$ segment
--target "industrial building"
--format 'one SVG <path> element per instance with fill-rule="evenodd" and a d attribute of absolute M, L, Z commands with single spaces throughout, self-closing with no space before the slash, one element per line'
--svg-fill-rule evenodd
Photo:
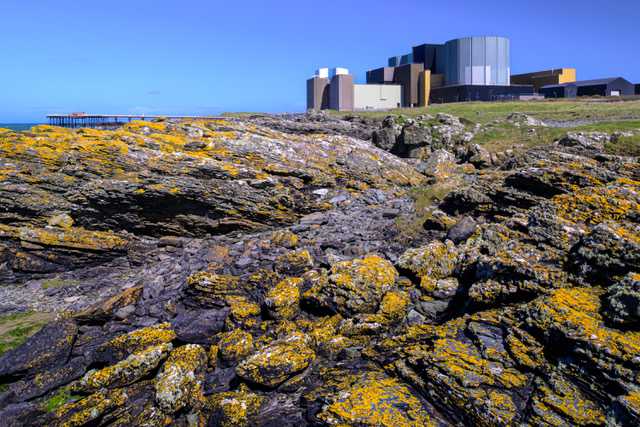
<path fill-rule="evenodd" d="M 403 89 L 401 85 L 395 84 L 390 79 L 389 84 L 354 84 L 352 75 L 345 68 L 332 69 L 322 68 L 317 71 L 315 75 L 307 81 L 307 108 L 315 110 L 329 109 L 344 111 L 400 108 L 403 103 Z M 384 83 L 384 75 L 380 77 Z"/>
<path fill-rule="evenodd" d="M 636 94 L 634 85 L 625 79 L 620 77 L 610 78 L 592 80 L 578 81 L 570 83 L 542 86 L 539 91 L 547 98 L 574 98 L 584 96 L 601 96 L 605 97 L 616 96 L 628 96 Z"/>
<path fill-rule="evenodd" d="M 516 85 L 533 85 L 535 90 L 539 91 L 543 86 L 556 85 L 575 82 L 577 79 L 577 73 L 575 68 L 562 68 L 558 69 L 554 69 L 523 74 L 513 75 L 511 77 L 511 84 Z"/>
<path fill-rule="evenodd" d="M 522 96 L 534 95 L 533 85 L 521 85 L 511 86 L 510 81 L 510 41 L 502 37 L 467 37 L 449 41 L 443 44 L 423 44 L 413 47 L 411 52 L 389 58 L 387 66 L 368 71 L 366 77 L 366 85 L 353 84 L 353 78 L 345 77 L 348 73 L 332 71 L 335 75 L 331 76 L 327 68 L 320 69 L 307 83 L 307 108 L 312 109 L 330 108 L 339 110 L 386 109 L 392 108 L 425 106 L 432 102 L 486 101 L 502 99 L 517 99 Z"/>
<path fill-rule="evenodd" d="M 510 40 L 504 37 L 483 36 L 454 39 L 442 44 L 422 44 L 413 47 L 409 53 L 388 57 L 387 66 L 369 70 L 366 74 L 366 84 L 354 84 L 353 79 L 346 69 L 338 68 L 331 70 L 322 67 L 307 83 L 307 107 L 312 110 L 329 108 L 343 111 L 425 106 L 431 103 L 513 100 L 522 99 L 574 97 L 581 96 L 622 96 L 640 94 L 640 85 L 634 85 L 622 78 L 577 81 L 577 72 L 575 68 L 560 68 L 515 75 L 511 75 L 510 54 Z"/>

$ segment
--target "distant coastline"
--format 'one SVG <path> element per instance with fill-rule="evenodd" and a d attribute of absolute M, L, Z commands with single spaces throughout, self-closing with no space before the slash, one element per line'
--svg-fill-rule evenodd
<path fill-rule="evenodd" d="M 38 125 L 40 123 L 0 123 L 0 128 L 11 129 L 9 130 L 19 131 L 23 131 L 31 129 L 34 126 Z"/>

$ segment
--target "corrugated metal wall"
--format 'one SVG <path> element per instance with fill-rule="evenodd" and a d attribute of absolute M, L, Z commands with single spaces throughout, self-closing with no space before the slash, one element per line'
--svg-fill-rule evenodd
<path fill-rule="evenodd" d="M 447 85 L 510 85 L 510 40 L 500 37 L 468 37 L 449 41 L 445 46 L 447 63 L 445 80 Z"/>

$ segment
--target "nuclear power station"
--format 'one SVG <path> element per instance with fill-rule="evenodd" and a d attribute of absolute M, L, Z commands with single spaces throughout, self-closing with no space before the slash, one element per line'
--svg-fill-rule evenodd
<path fill-rule="evenodd" d="M 343 111 L 422 107 L 432 103 L 442 103 L 472 101 L 522 100 L 549 97 L 602 96 L 620 96 L 633 95 L 637 87 L 622 78 L 599 79 L 581 82 L 576 81 L 577 71 L 573 68 L 563 68 L 516 75 L 511 75 L 510 40 L 504 37 L 482 36 L 455 39 L 442 44 L 423 44 L 413 47 L 410 53 L 389 57 L 386 66 L 366 71 L 366 84 L 354 84 L 354 78 L 346 68 L 320 68 L 307 82 L 307 109 L 329 109 Z"/>

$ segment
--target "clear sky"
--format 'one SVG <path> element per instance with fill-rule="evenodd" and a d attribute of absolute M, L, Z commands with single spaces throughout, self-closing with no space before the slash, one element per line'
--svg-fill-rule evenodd
<path fill-rule="evenodd" d="M 640 0 L 439 1 L 421 0 L 352 0 L 330 1 L 282 0 L 84 0 L 0 0 L 0 122 L 28 122 L 44 120 L 46 113 L 80 111 L 101 113 L 215 114 L 224 111 L 302 111 L 305 107 L 305 80 L 320 66 L 345 66 L 362 82 L 367 69 L 385 65 L 388 56 L 410 52 L 410 46 L 426 42 L 444 42 L 453 38 L 474 35 L 499 35 L 511 38 L 512 73 L 559 67 L 576 66 L 579 79 L 620 76 L 640 84 Z"/>

